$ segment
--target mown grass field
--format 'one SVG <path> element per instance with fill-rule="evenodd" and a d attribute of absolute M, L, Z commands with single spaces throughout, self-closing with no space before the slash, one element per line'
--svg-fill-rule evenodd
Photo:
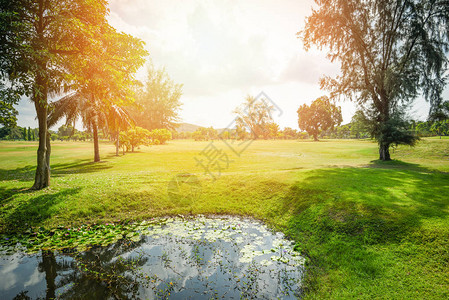
<path fill-rule="evenodd" d="M 377 144 L 370 141 L 341 140 L 309 141 L 254 141 L 239 157 L 220 141 L 213 142 L 230 160 L 227 167 L 225 156 L 220 156 L 221 171 L 211 168 L 216 180 L 206 173 L 195 158 L 206 159 L 201 153 L 208 146 L 209 142 L 173 141 L 164 146 L 143 147 L 137 152 L 115 157 L 113 145 L 101 144 L 102 163 L 93 164 L 92 143 L 53 143 L 51 187 L 41 191 L 30 191 L 34 174 L 37 144 L 29 142 L 0 142 L 0 232 L 23 231 L 30 227 L 42 226 L 46 228 L 123 220 L 137 220 L 173 214 L 229 214 L 248 215 L 264 220 L 296 241 L 301 252 L 308 257 L 308 271 L 306 283 L 306 298 L 313 299 L 331 298 L 378 299 L 448 299 L 449 293 L 449 139 L 430 138 L 422 140 L 415 148 L 399 147 L 392 154 L 393 162 L 377 162 Z M 168 196 L 168 187 L 177 174 L 194 173 L 199 179 L 201 192 L 186 200 Z M 189 186 L 184 184 L 179 194 L 189 193 Z"/>

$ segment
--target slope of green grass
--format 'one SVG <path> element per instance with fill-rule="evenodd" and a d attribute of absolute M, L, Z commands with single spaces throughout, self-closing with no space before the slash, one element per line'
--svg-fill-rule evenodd
<path fill-rule="evenodd" d="M 443 299 L 449 296 L 449 139 L 424 139 L 415 148 L 399 147 L 392 154 L 393 162 L 379 162 L 374 160 L 377 156 L 377 145 L 369 141 L 342 141 L 328 140 L 316 143 L 307 141 L 255 141 L 239 156 L 222 142 L 215 140 L 214 144 L 220 151 L 220 171 L 211 167 L 215 180 L 197 163 L 197 159 L 207 161 L 203 151 L 210 148 L 209 142 L 172 141 L 167 145 L 141 149 L 137 152 L 115 158 L 113 145 L 101 144 L 103 163 L 92 164 L 93 149 L 90 143 L 57 143 L 53 145 L 51 187 L 41 191 L 29 191 L 34 175 L 36 144 L 24 142 L 0 142 L 0 232 L 23 231 L 30 227 L 74 226 L 83 223 L 94 223 L 118 220 L 136 220 L 171 214 L 232 214 L 249 215 L 261 219 L 287 234 L 297 242 L 297 246 L 308 258 L 308 272 L 306 280 L 306 298 L 404 299 L 413 297 L 419 299 Z M 186 173 L 196 174 L 200 184 L 183 185 L 177 197 L 170 196 L 170 182 Z M 197 193 L 193 197 L 181 198 L 191 192 L 192 186 Z"/>

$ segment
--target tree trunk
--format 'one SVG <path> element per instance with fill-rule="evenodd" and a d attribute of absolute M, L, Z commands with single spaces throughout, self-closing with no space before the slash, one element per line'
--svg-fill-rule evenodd
<path fill-rule="evenodd" d="M 380 144 L 379 147 L 379 159 L 383 161 L 389 161 L 391 160 L 389 150 L 389 144 Z"/>
<path fill-rule="evenodd" d="M 39 128 L 39 144 L 37 152 L 37 165 L 34 184 L 31 189 L 39 190 L 49 186 L 50 180 L 50 172 L 47 161 L 49 154 L 47 156 L 47 107 L 48 103 L 47 99 L 48 93 L 47 64 L 47 60 L 43 59 L 38 62 L 39 69 L 38 67 L 34 81 L 32 101 L 34 102 L 38 120 Z M 44 33 L 44 27 L 43 23 L 44 17 L 43 1 L 41 0 L 38 4 L 38 20 L 36 30 L 39 40 L 43 42 L 45 40 Z"/>
<path fill-rule="evenodd" d="M 116 135 L 116 144 L 115 142 L 116 146 L 116 156 L 119 156 L 119 132 L 117 132 Z"/>
<path fill-rule="evenodd" d="M 94 149 L 94 162 L 98 162 L 100 161 L 99 146 L 98 131 L 97 124 L 94 120 L 93 125 L 93 131 Z"/>
<path fill-rule="evenodd" d="M 51 170 L 50 165 L 51 146 L 50 141 L 51 143 L 51 135 L 47 127 L 46 142 L 46 162 L 49 175 L 50 175 Z M 48 186 L 50 183 L 50 176 L 48 179 Z"/>
<path fill-rule="evenodd" d="M 42 266 L 45 272 L 46 286 L 46 299 L 56 299 L 56 293 L 55 295 L 56 287 L 55 280 L 57 276 L 57 264 L 53 251 L 45 250 L 47 251 L 42 251 Z"/>
<path fill-rule="evenodd" d="M 131 145 L 132 149 L 132 152 L 134 152 L 134 145 Z"/>
<path fill-rule="evenodd" d="M 34 101 L 37 114 L 39 126 L 39 144 L 37 152 L 37 165 L 35 177 L 35 181 L 31 189 L 35 190 L 39 190 L 49 186 L 50 180 L 50 171 L 48 165 L 47 158 L 49 159 L 49 154 L 47 154 L 47 146 L 51 143 L 48 141 L 47 143 L 47 97 L 46 89 L 41 95 L 42 99 L 38 96 Z"/>
<path fill-rule="evenodd" d="M 317 134 L 315 134 L 313 135 L 314 141 L 319 141 L 317 137 Z"/>

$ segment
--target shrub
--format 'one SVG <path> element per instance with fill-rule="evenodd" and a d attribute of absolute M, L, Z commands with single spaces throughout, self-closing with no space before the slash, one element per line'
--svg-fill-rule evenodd
<path fill-rule="evenodd" d="M 172 133 L 168 130 L 164 128 L 160 129 L 155 129 L 150 132 L 150 137 L 152 140 L 152 144 L 154 145 L 165 144 L 166 142 L 167 141 L 172 139 Z"/>

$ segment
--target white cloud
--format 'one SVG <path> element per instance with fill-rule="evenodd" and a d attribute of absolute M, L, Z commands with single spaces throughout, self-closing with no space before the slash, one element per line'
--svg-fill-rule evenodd
<path fill-rule="evenodd" d="M 220 1 L 166 1 L 162 2 L 133 0 L 113 0 L 111 4 L 110 22 L 118 29 L 136 35 L 145 41 L 154 64 L 165 66 L 171 77 L 177 82 L 184 84 L 183 109 L 182 116 L 184 121 L 219 127 L 223 127 L 234 118 L 232 112 L 241 102 L 248 93 L 257 94 L 263 90 L 272 91 L 270 96 L 290 101 L 281 103 L 291 110 L 301 104 L 300 95 L 316 94 L 317 82 L 322 70 L 332 69 L 323 54 L 315 52 L 307 53 L 303 50 L 302 43 L 295 35 L 303 25 L 305 16 L 310 13 L 312 1 L 285 1 L 281 3 L 274 1 L 238 1 L 234 0 Z M 295 127 L 297 117 L 291 116 L 288 122 L 280 122 Z"/>
<path fill-rule="evenodd" d="M 304 27 L 305 17 L 311 14 L 312 0 L 298 1 L 250 0 L 246 1 L 232 0 L 181 0 L 110 0 L 109 22 L 119 30 L 135 35 L 143 40 L 154 64 L 158 66 L 165 66 L 168 73 L 176 82 L 184 84 L 182 101 L 184 104 L 181 116 L 185 122 L 196 123 L 207 126 L 222 127 L 234 118 L 232 112 L 243 100 L 247 94 L 257 95 L 261 91 L 265 91 L 271 97 L 278 100 L 285 108 L 285 116 L 279 121 L 282 126 L 297 127 L 296 110 L 300 104 L 312 101 L 326 92 L 319 90 L 318 80 L 323 75 L 337 75 L 340 67 L 327 61 L 325 52 L 312 49 L 308 52 L 304 51 L 302 42 L 295 34 Z M 350 103 L 341 103 L 345 122 L 349 122 L 355 106 Z M 420 102 L 417 115 L 427 115 L 427 107 Z M 26 112 L 27 119 L 19 118 L 19 124 L 30 123 L 30 114 Z M 138 79 L 144 80 L 146 68 L 144 67 L 138 72 Z"/>

